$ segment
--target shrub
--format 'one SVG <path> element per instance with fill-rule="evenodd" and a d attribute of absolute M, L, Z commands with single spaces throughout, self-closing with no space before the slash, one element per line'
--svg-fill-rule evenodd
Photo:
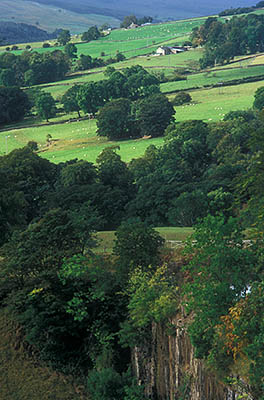
<path fill-rule="evenodd" d="M 132 376 L 129 369 L 127 373 L 120 374 L 112 368 L 106 368 L 99 371 L 94 370 L 90 372 L 87 382 L 87 389 L 93 400 L 144 400 L 145 398 L 143 392 L 145 387 L 141 386 L 138 386 L 135 380 Z"/>
<path fill-rule="evenodd" d="M 93 370 L 89 375 L 87 382 L 87 389 L 93 400 L 123 400 L 123 388 L 122 379 L 121 375 L 112 368 L 106 368 L 100 371 Z"/>
<path fill-rule="evenodd" d="M 30 141 L 27 143 L 27 147 L 28 147 L 33 151 L 37 151 L 38 149 L 38 145 L 36 141 Z"/>
<path fill-rule="evenodd" d="M 43 43 L 42 47 L 45 48 L 49 48 L 50 46 L 50 44 L 45 42 L 46 43 Z"/>
<path fill-rule="evenodd" d="M 185 92 L 179 92 L 175 97 L 172 102 L 172 103 L 174 106 L 178 106 L 184 104 L 189 103 L 193 100 L 192 99 L 189 93 Z"/>

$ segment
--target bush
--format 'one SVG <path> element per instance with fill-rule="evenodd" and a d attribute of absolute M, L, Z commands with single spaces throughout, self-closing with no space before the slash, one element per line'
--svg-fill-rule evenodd
<path fill-rule="evenodd" d="M 179 92 L 175 97 L 172 102 L 173 105 L 175 106 L 179 106 L 183 104 L 189 103 L 193 100 L 192 99 L 189 93 L 185 92 Z"/>
<path fill-rule="evenodd" d="M 123 400 L 123 388 L 122 379 L 121 375 L 112 368 L 106 368 L 100 371 L 93 370 L 89 375 L 87 382 L 87 389 L 93 400 Z"/>
<path fill-rule="evenodd" d="M 33 151 L 37 151 L 38 149 L 38 145 L 36 141 L 30 141 L 27 143 L 27 147 L 28 147 Z"/>
<path fill-rule="evenodd" d="M 45 48 L 49 48 L 50 46 L 50 44 L 45 42 L 46 43 L 43 43 L 42 47 Z"/>
<path fill-rule="evenodd" d="M 99 371 L 94 370 L 90 372 L 87 382 L 87 389 L 93 400 L 144 400 L 145 398 L 143 393 L 144 387 L 142 386 L 138 386 L 134 379 L 132 377 L 130 371 L 120 374 L 112 368 L 106 368 Z"/>

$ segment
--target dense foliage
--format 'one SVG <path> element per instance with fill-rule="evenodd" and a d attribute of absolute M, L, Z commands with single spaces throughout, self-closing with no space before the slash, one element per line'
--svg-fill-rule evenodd
<path fill-rule="evenodd" d="M 52 50 L 54 51 L 43 53 L 25 51 L 20 55 L 16 55 L 12 53 L 5 52 L 0 54 L 0 66 L 1 76 L 3 72 L 12 74 L 14 81 L 11 82 L 12 85 L 21 86 L 28 86 L 60 80 L 64 78 L 66 73 L 70 70 L 70 64 L 68 56 L 60 50 Z M 10 86 L 8 82 L 6 86 Z"/>
<path fill-rule="evenodd" d="M 146 97 L 132 104 L 130 100 L 121 98 L 111 101 L 101 108 L 97 116 L 97 134 L 100 136 L 107 136 L 109 140 L 122 139 L 127 139 L 135 137 L 142 137 L 149 134 L 152 137 L 162 136 L 169 123 L 173 121 L 173 116 L 175 113 L 174 108 L 165 95 L 158 93 Z"/>
<path fill-rule="evenodd" d="M 121 24 L 120 25 L 121 28 L 128 28 L 131 24 L 142 25 L 147 23 L 151 23 L 153 20 L 153 18 L 149 16 L 145 16 L 141 18 L 137 18 L 135 15 L 127 15 L 129 16 L 125 16 Z"/>
<path fill-rule="evenodd" d="M 57 32 L 49 33 L 41 29 L 36 26 L 23 23 L 16 23 L 12 21 L 3 21 L 3 19 L 0 23 L 0 37 L 3 38 L 3 44 L 8 43 L 8 44 L 19 43 L 25 43 L 35 41 L 42 41 L 51 39 L 55 39 L 57 36 Z"/>
<path fill-rule="evenodd" d="M 228 378 L 234 369 L 239 371 L 238 384 L 247 383 L 248 392 L 259 400 L 263 398 L 263 237 L 263 121 L 262 114 L 251 111 L 231 113 L 221 122 L 209 124 L 199 121 L 173 122 L 166 130 L 165 144 L 159 148 L 150 145 L 143 157 L 131 161 L 128 165 L 121 160 L 117 147 L 108 147 L 99 155 L 95 165 L 88 162 L 75 160 L 55 165 L 41 158 L 28 146 L 0 158 L 1 195 L 0 200 L 1 245 L 0 274 L 0 298 L 23 328 L 26 340 L 37 355 L 48 362 L 56 369 L 88 379 L 87 388 L 95 396 L 120 396 L 125 399 L 143 399 L 142 388 L 137 387 L 125 374 L 129 363 L 129 348 L 140 340 L 147 340 L 152 322 L 164 324 L 170 332 L 173 328 L 170 322 L 182 299 L 191 315 L 189 333 L 197 355 L 220 374 L 222 380 Z M 186 248 L 190 261 L 185 268 L 185 296 L 182 296 L 182 272 L 173 264 L 163 265 L 161 249 L 163 241 L 150 225 L 174 225 L 191 226 L 203 217 L 207 217 L 198 224 L 194 238 Z M 96 237 L 95 232 L 102 229 L 117 229 L 113 254 L 106 256 L 95 255 Z M 255 225 L 255 235 L 250 246 L 244 246 L 244 228 Z M 241 368 L 240 361 L 246 359 L 246 367 Z M 130 100 L 124 98 L 126 104 L 130 107 Z"/>
<path fill-rule="evenodd" d="M 0 124 L 8 123 L 12 122 L 16 122 L 23 119 L 25 115 L 31 108 L 30 103 L 28 97 L 25 92 L 23 92 L 20 88 L 12 86 L 8 87 L 4 86 L 0 86 Z"/>
<path fill-rule="evenodd" d="M 258 236 L 257 242 L 253 241 L 249 247 L 245 245 L 242 227 L 238 220 L 230 218 L 208 216 L 205 220 L 196 227 L 194 236 L 185 250 L 192 258 L 190 262 L 185 268 L 186 274 L 185 295 L 186 309 L 195 315 L 188 328 L 191 340 L 196 350 L 196 356 L 207 360 L 208 364 L 223 378 L 228 378 L 237 367 L 241 376 L 237 383 L 241 391 L 250 393 L 254 399 L 263 399 L 263 377 L 264 373 L 263 362 L 263 308 L 260 312 L 260 308 L 264 301 L 263 292 L 263 235 Z M 245 381 L 249 386 L 245 390 Z"/>
<path fill-rule="evenodd" d="M 251 14 L 239 17 L 234 17 L 225 23 L 223 23 L 215 17 L 209 17 L 200 28 L 194 28 L 192 35 L 192 41 L 194 45 L 205 45 L 205 52 L 200 61 L 201 67 L 213 66 L 217 63 L 222 64 L 228 62 L 236 56 L 253 53 L 262 52 L 264 48 L 264 16 L 262 15 Z"/>

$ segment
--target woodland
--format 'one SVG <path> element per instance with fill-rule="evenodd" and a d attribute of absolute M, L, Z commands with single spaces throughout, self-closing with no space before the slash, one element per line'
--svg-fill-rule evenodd
<path fill-rule="evenodd" d="M 137 344 L 149 338 L 153 324 L 161 324 L 171 337 L 176 329 L 170 320 L 182 307 L 189 321 L 186 327 L 197 358 L 203 361 L 220 383 L 235 389 L 240 399 L 264 400 L 264 286 L 263 279 L 264 237 L 263 193 L 264 183 L 264 87 L 257 88 L 251 109 L 231 111 L 218 122 L 207 122 L 197 119 L 178 122 L 173 105 L 190 103 L 190 96 L 182 91 L 171 101 L 160 91 L 160 83 L 166 78 L 137 65 L 120 70 L 107 66 L 104 80 L 71 86 L 60 99 L 66 112 L 82 113 L 96 119 L 98 137 L 104 136 L 112 140 L 132 140 L 149 136 L 165 138 L 161 146 L 149 145 L 143 156 L 124 162 L 119 154 L 119 146 L 114 144 L 106 147 L 98 156 L 95 163 L 77 158 L 58 163 L 45 160 L 38 151 L 38 143 L 30 140 L 27 145 L 0 157 L 0 293 L 1 309 L 21 328 L 25 352 L 64 376 L 70 376 L 81 385 L 82 398 L 94 400 L 146 400 L 145 381 L 138 385 L 131 361 L 131 353 Z M 34 85 L 65 79 L 75 58 L 75 50 L 66 40 L 65 49 L 42 53 L 28 52 L 16 55 L 8 51 L 0 54 L 0 124 L 16 123 L 27 117 L 33 109 L 46 121 L 56 113 L 56 103 L 52 96 Z M 224 24 L 211 17 L 191 34 L 193 45 L 204 45 L 205 51 L 200 61 L 201 67 L 228 62 L 238 54 L 263 51 L 263 16 L 246 15 L 234 18 Z M 170 249 L 154 227 L 193 227 L 194 234 L 176 250 Z M 97 232 L 115 230 L 115 240 L 112 251 L 102 251 Z M 188 399 L 188 383 L 182 375 L 182 388 L 174 395 L 177 400 Z M 74 64 L 80 70 L 82 61 L 99 62 L 89 56 L 82 55 Z M 174 80 L 184 79 L 184 75 L 174 74 Z"/>

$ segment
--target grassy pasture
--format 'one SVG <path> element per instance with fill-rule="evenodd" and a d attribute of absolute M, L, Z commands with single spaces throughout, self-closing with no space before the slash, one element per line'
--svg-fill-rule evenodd
<path fill-rule="evenodd" d="M 0 132 L 0 155 L 25 145 L 32 139 L 38 142 L 42 156 L 57 163 L 74 158 L 84 159 L 94 162 L 99 154 L 105 146 L 116 144 L 120 145 L 120 155 L 125 162 L 142 155 L 150 144 L 160 145 L 164 142 L 162 138 L 147 140 L 122 141 L 113 143 L 96 136 L 96 120 L 91 120 L 53 125 L 45 125 L 43 121 L 29 119 L 15 125 L 13 130 Z M 211 89 L 188 90 L 193 87 L 201 88 L 205 85 L 212 85 L 221 82 L 245 77 L 263 75 L 263 66 L 254 65 L 256 59 L 262 61 L 262 55 L 248 59 L 242 57 L 238 63 L 230 64 L 212 71 L 188 75 L 187 81 L 169 82 L 161 85 L 162 92 L 172 92 L 180 89 L 190 91 L 193 101 L 191 105 L 175 107 L 177 121 L 192 119 L 202 119 L 206 121 L 214 121 L 221 120 L 226 113 L 232 110 L 246 109 L 252 106 L 254 93 L 257 88 L 264 85 L 264 81 L 234 86 Z M 94 55 L 100 55 L 101 50 L 107 53 L 107 48 L 116 55 L 116 50 L 132 52 L 140 51 L 138 47 L 147 44 L 151 47 L 152 36 L 159 35 L 159 39 L 164 39 L 170 36 L 169 43 L 175 43 L 177 34 L 184 34 L 194 26 L 203 22 L 203 19 L 180 21 L 172 23 L 151 25 L 133 30 L 115 30 L 106 37 L 94 42 L 77 44 L 79 52 Z M 148 69 L 163 69 L 168 74 L 175 68 L 188 65 L 200 58 L 202 53 L 200 48 L 183 53 L 160 57 L 147 56 L 128 59 L 120 63 L 114 64 L 115 68 L 124 68 L 139 64 Z M 103 73 L 104 68 L 100 68 L 89 73 L 76 73 L 62 81 L 47 85 L 39 85 L 46 91 L 51 93 L 58 100 L 72 84 L 106 79 Z M 76 113 L 67 116 L 61 113 L 51 120 L 51 122 L 58 122 L 64 119 L 76 118 Z M 51 134 L 54 141 L 48 148 L 46 145 L 46 134 Z M 39 127 L 29 126 L 37 122 L 44 125 Z M 17 128 L 27 124 L 22 130 Z M 157 49 L 157 43 L 152 47 Z M 168 97 L 173 98 L 173 93 Z M 149 29 L 149 35 L 145 35 Z M 130 38 L 132 34 L 137 36 Z M 252 64 L 250 68 L 245 67 Z M 41 49 L 42 52 L 48 49 Z M 180 36 L 182 41 L 184 36 Z"/>
<path fill-rule="evenodd" d="M 45 150 L 39 154 L 43 157 L 57 163 L 75 158 L 84 159 L 88 161 L 95 162 L 98 155 L 106 146 L 115 145 L 120 145 L 120 154 L 123 160 L 127 162 L 134 158 L 142 156 L 149 145 L 152 144 L 159 146 L 163 144 L 163 138 L 158 138 L 146 140 L 142 139 L 114 142 L 96 136 L 96 120 L 85 120 L 83 121 L 53 125 L 46 125 L 39 127 L 31 127 L 0 132 L 0 156 L 16 148 L 24 147 L 29 140 L 35 140 L 39 144 L 39 148 Z M 189 105 L 175 107 L 176 113 L 176 121 L 182 121 L 190 119 L 201 119 L 208 122 L 221 120 L 227 112 L 233 110 L 246 109 L 252 107 L 254 95 L 257 88 L 264 85 L 264 81 L 260 81 L 241 85 L 218 88 L 194 90 L 189 92 L 192 96 L 193 102 Z M 47 134 L 51 134 L 54 141 L 50 147 L 46 148 L 46 138 Z M 168 97 L 173 98 L 174 94 Z M 62 118 L 62 115 L 56 119 Z"/>
<path fill-rule="evenodd" d="M 258 76 L 264 74 L 264 70 L 263 66 L 255 66 L 248 68 L 233 68 L 214 71 L 205 72 L 189 75 L 186 81 L 170 82 L 165 83 L 161 84 L 161 88 L 162 92 L 167 93 L 172 92 L 178 90 L 186 90 L 197 87 L 197 88 L 201 87 L 205 85 L 212 85 L 220 83 L 226 81 L 230 81 L 236 79 L 240 79 L 252 76 Z"/>
<path fill-rule="evenodd" d="M 264 72 L 262 65 L 253 65 L 258 58 L 257 64 L 264 63 L 264 56 L 257 56 L 256 58 L 241 60 L 222 67 L 218 67 L 208 72 L 197 73 L 192 75 L 188 75 L 187 81 L 169 82 L 161 85 L 162 92 L 172 92 L 178 90 L 188 90 L 195 87 L 199 88 L 205 85 L 212 85 L 220 82 L 252 76 L 262 75 Z M 170 74 L 175 68 L 185 67 L 198 60 L 202 55 L 203 49 L 195 49 L 190 51 L 174 55 L 162 56 L 158 57 L 152 56 L 145 56 L 128 59 L 122 62 L 114 64 L 114 67 L 118 69 L 127 68 L 136 65 L 141 65 L 149 71 L 159 69 L 164 70 L 166 75 Z M 74 83 L 83 83 L 105 79 L 103 72 L 105 67 L 93 70 L 89 73 L 86 72 L 73 74 L 62 81 L 55 82 L 48 85 L 40 85 L 45 91 L 49 92 L 56 98 L 61 97 Z M 248 64 L 251 67 L 247 68 Z"/>
<path fill-rule="evenodd" d="M 252 107 L 254 98 L 254 94 L 258 87 L 264 86 L 264 81 L 257 82 L 249 83 L 233 86 L 228 86 L 220 88 L 204 89 L 189 91 L 192 97 L 193 101 L 190 105 L 186 105 L 175 107 L 176 113 L 176 121 L 182 121 L 190 119 L 201 119 L 207 122 L 216 121 L 223 119 L 224 115 L 230 111 L 241 110 L 245 110 Z M 173 98 L 175 96 L 169 96 L 169 98 Z"/>
<path fill-rule="evenodd" d="M 118 69 L 128 68 L 134 65 L 140 65 L 149 70 L 154 69 L 163 69 L 167 75 L 175 68 L 184 66 L 188 64 L 188 62 L 197 61 L 201 57 L 202 51 L 201 49 L 196 49 L 191 51 L 186 52 L 175 55 L 157 57 L 148 56 L 132 58 L 119 63 L 114 64 L 113 66 Z M 102 80 L 106 78 L 103 73 L 105 66 L 91 71 L 90 73 L 85 72 L 76 73 L 67 77 L 65 80 L 55 82 L 47 85 L 48 84 L 39 85 L 39 87 L 46 91 L 51 93 L 56 98 L 61 97 L 69 88 L 75 84 Z"/>
<path fill-rule="evenodd" d="M 86 120 L 82 121 L 55 125 L 47 125 L 39 127 L 31 127 L 23 129 L 16 129 L 4 132 L 0 132 L 0 155 L 4 155 L 5 153 L 24 146 L 32 139 L 37 142 L 41 151 L 39 154 L 45 158 L 57 163 L 75 158 L 84 159 L 94 163 L 99 154 L 106 146 L 115 145 L 120 145 L 120 153 L 124 161 L 129 161 L 142 155 L 150 144 L 161 145 L 164 139 L 159 138 L 148 140 L 143 139 L 113 142 L 109 141 L 105 138 L 96 137 L 96 124 L 95 120 Z M 47 134 L 51 134 L 53 142 L 48 148 L 46 145 L 46 138 Z"/>
<path fill-rule="evenodd" d="M 190 33 L 193 28 L 201 25 L 205 21 L 206 17 L 202 18 L 196 18 L 192 19 L 169 22 L 167 23 L 153 24 L 141 27 L 134 29 L 122 29 L 114 30 L 108 35 L 101 39 L 101 41 L 127 41 L 145 38 L 154 39 L 158 38 L 165 40 L 176 36 L 180 36 L 187 33 Z"/>

